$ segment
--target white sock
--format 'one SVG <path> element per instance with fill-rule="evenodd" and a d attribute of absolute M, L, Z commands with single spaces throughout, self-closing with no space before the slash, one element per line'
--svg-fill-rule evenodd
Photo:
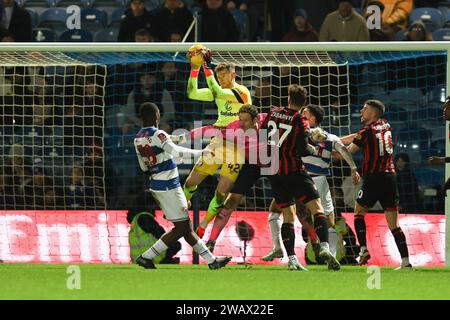
<path fill-rule="evenodd" d="M 367 247 L 365 246 L 361 246 L 360 249 L 361 252 L 363 252 L 367 250 Z"/>
<path fill-rule="evenodd" d="M 329 241 L 328 241 L 330 249 L 331 254 L 335 257 L 336 257 L 337 247 L 338 236 L 335 229 L 334 228 L 330 228 L 328 229 L 329 237 Z"/>
<path fill-rule="evenodd" d="M 209 251 L 204 242 L 200 239 L 199 239 L 197 243 L 193 246 L 194 251 L 205 260 L 206 260 L 208 264 L 212 263 L 215 261 L 216 257 Z"/>
<path fill-rule="evenodd" d="M 298 262 L 298 259 L 296 255 L 290 255 L 292 256 L 288 256 L 288 260 L 291 261 Z"/>
<path fill-rule="evenodd" d="M 168 246 L 160 239 L 158 239 L 153 245 L 153 246 L 143 253 L 142 256 L 143 257 L 147 259 L 152 259 L 159 255 L 161 253 L 167 250 L 168 248 Z"/>
<path fill-rule="evenodd" d="M 329 245 L 329 243 L 327 242 L 321 242 L 320 245 L 321 250 L 328 250 L 328 251 L 330 250 Z"/>
<path fill-rule="evenodd" d="M 282 222 L 280 213 L 277 213 L 271 212 L 268 217 L 271 235 L 274 247 L 276 250 L 280 250 L 282 247 L 281 228 Z"/>

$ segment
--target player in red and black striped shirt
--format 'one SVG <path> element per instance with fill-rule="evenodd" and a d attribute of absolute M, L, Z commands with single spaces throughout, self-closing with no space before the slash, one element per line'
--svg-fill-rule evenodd
<path fill-rule="evenodd" d="M 328 242 L 328 229 L 327 220 L 322 207 L 317 189 L 312 179 L 305 171 L 301 157 L 314 153 L 314 146 L 308 145 L 309 127 L 308 120 L 298 112 L 306 102 L 307 92 L 301 85 L 291 85 L 288 89 L 289 94 L 288 107 L 277 107 L 272 109 L 261 126 L 261 130 L 266 130 L 268 144 L 278 152 L 278 160 L 273 153 L 271 162 L 278 161 L 278 167 L 269 178 L 276 204 L 280 207 L 283 215 L 283 223 L 281 227 L 281 233 L 284 245 L 289 258 L 289 267 L 298 265 L 298 269 L 302 269 L 294 252 L 295 236 L 294 227 L 295 205 L 299 209 L 306 206 L 314 217 L 314 227 L 321 242 L 320 255 L 323 260 L 327 262 L 329 269 L 340 270 L 340 264 L 330 252 Z"/>
<path fill-rule="evenodd" d="M 385 110 L 384 104 L 378 100 L 367 100 L 361 110 L 361 121 L 365 126 L 355 136 L 353 142 L 348 148 L 351 153 L 355 153 L 359 150 L 363 150 L 363 165 L 362 169 L 363 183 L 361 189 L 358 193 L 355 205 L 355 228 L 359 243 L 361 247 L 359 264 L 366 264 L 370 258 L 366 245 L 366 225 L 364 219 L 364 215 L 378 200 L 385 211 L 386 220 L 395 240 L 402 259 L 401 268 L 411 268 L 405 235 L 400 227 L 398 220 L 398 194 L 397 181 L 393 159 L 393 150 L 392 135 L 390 125 L 383 117 Z"/>

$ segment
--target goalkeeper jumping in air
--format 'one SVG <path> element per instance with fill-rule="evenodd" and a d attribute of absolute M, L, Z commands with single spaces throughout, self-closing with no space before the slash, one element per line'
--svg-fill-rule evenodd
<path fill-rule="evenodd" d="M 215 69 L 218 79 L 218 83 L 210 66 L 211 53 L 209 49 L 199 44 L 190 47 L 188 54 L 191 64 L 190 76 L 188 82 L 187 93 L 189 99 L 204 101 L 214 101 L 218 109 L 218 118 L 214 125 L 219 130 L 224 129 L 230 123 L 239 119 L 239 109 L 246 104 L 251 104 L 251 96 L 249 90 L 244 86 L 235 82 L 236 74 L 234 65 L 227 63 L 221 63 Z M 198 160 L 186 181 L 184 187 L 184 192 L 188 201 L 192 198 L 199 184 L 209 175 L 213 175 L 220 168 L 220 177 L 214 196 L 209 205 L 205 218 L 201 222 L 197 232 L 201 238 L 209 222 L 214 218 L 224 202 L 229 192 L 237 178 L 242 167 L 242 163 L 237 160 L 235 146 L 226 148 L 223 141 L 220 141 L 216 138 L 212 138 L 211 142 L 207 148 L 214 150 L 215 155 L 215 159 L 206 159 L 202 157 Z M 198 76 L 202 66 L 207 82 L 208 88 L 198 88 Z M 228 151 L 228 155 L 224 154 Z"/>

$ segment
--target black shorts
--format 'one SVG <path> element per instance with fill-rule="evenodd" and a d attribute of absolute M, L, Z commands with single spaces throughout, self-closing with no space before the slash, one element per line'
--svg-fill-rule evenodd
<path fill-rule="evenodd" d="M 236 181 L 235 182 L 233 187 L 230 193 L 234 193 L 244 195 L 249 191 L 256 182 L 261 176 L 261 169 L 259 166 L 252 164 L 247 164 L 246 162 L 243 166 Z"/>
<path fill-rule="evenodd" d="M 395 173 L 377 173 L 375 174 L 368 174 L 363 177 L 363 184 L 360 191 L 358 192 L 356 200 L 358 204 L 364 207 L 369 208 L 375 205 L 378 200 L 385 211 L 393 211 L 398 210 L 399 199 L 397 183 L 397 178 Z"/>
<path fill-rule="evenodd" d="M 319 197 L 318 191 L 311 177 L 304 171 L 300 171 L 287 176 L 274 175 L 269 177 L 276 204 L 281 208 L 287 207 L 295 203 L 295 200 L 299 200 L 304 203 L 320 198 Z"/>

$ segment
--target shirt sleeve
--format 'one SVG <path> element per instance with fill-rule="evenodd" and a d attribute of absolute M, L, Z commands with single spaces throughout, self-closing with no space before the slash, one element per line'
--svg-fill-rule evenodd
<path fill-rule="evenodd" d="M 189 77 L 187 90 L 187 94 L 188 98 L 192 100 L 207 101 L 214 101 L 214 97 L 213 92 L 209 89 L 211 88 L 206 88 L 198 89 L 198 78 L 191 73 L 191 76 Z"/>
<path fill-rule="evenodd" d="M 196 150 L 183 147 L 175 145 L 166 132 L 162 130 L 158 130 L 155 134 L 154 136 L 154 140 L 156 145 L 161 147 L 164 151 L 174 156 L 178 156 L 181 154 L 190 154 L 195 156 L 199 156 L 202 154 L 202 150 Z"/>
<path fill-rule="evenodd" d="M 363 148 L 366 141 L 367 136 L 368 132 L 368 128 L 366 127 L 365 127 L 358 132 L 354 138 L 353 143 L 354 144 L 360 148 Z"/>

